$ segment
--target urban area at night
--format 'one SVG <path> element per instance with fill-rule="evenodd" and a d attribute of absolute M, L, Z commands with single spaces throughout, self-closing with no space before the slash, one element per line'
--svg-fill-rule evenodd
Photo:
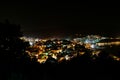
<path fill-rule="evenodd" d="M 100 55 L 101 51 L 107 47 L 111 47 L 109 48 L 116 46 L 120 46 L 120 38 L 104 37 L 97 35 L 88 35 L 88 36 L 72 38 L 58 39 L 54 38 L 48 39 L 43 39 L 27 37 L 23 37 L 19 38 L 25 41 L 28 41 L 30 45 L 30 47 L 28 47 L 26 51 L 30 56 L 32 58 L 37 58 L 37 61 L 40 63 L 45 63 L 48 58 L 49 57 L 53 58 L 59 63 L 65 60 L 68 61 L 77 56 L 81 56 L 87 53 L 86 52 L 88 49 L 89 51 L 89 53 L 91 57 L 91 59 L 95 60 Z M 111 52 L 108 56 L 112 58 L 114 59 L 112 60 L 115 60 L 120 61 L 120 57 L 115 54 Z M 49 61 L 52 62 L 54 63 L 54 61 Z"/>
<path fill-rule="evenodd" d="M 68 0 L 70 1 L 62 0 L 39 0 L 37 1 L 30 1 L 24 2 L 20 1 L 14 2 L 11 1 L 7 2 L 0 2 L 0 80 L 119 80 L 120 78 L 119 71 L 120 73 L 120 14 L 119 9 L 120 11 L 119 3 L 111 1 L 107 1 L 105 4 L 105 1 L 90 1 L 92 0 L 87 1 L 83 0 L 84 1 Z"/>

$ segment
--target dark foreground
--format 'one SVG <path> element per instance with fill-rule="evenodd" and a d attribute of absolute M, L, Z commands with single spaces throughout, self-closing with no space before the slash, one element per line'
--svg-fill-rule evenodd
<path fill-rule="evenodd" d="M 89 63 L 85 64 L 87 63 L 69 63 L 67 64 L 64 63 L 60 64 L 33 64 L 21 65 L 17 64 L 19 65 L 16 65 L 12 66 L 14 65 L 9 66 L 5 64 L 3 65 L 1 65 L 0 70 L 1 71 L 0 74 L 0 80 L 69 80 L 67 79 L 74 80 L 87 80 L 85 79 L 94 80 L 114 80 L 118 78 L 119 78 L 120 67 L 119 63 Z"/>

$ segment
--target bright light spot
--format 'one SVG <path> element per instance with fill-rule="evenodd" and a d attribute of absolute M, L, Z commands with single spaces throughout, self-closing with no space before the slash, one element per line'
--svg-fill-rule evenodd
<path fill-rule="evenodd" d="M 70 57 L 67 55 L 65 57 L 66 60 L 69 60 Z"/>
<path fill-rule="evenodd" d="M 48 55 L 48 53 L 44 53 L 47 55 Z"/>
<path fill-rule="evenodd" d="M 38 40 L 40 39 L 35 39 L 36 42 L 40 41 Z"/>
<path fill-rule="evenodd" d="M 31 42 L 28 43 L 32 46 L 34 44 Z"/>
<path fill-rule="evenodd" d="M 54 53 L 52 56 L 52 58 L 57 59 L 57 57 Z"/>
<path fill-rule="evenodd" d="M 85 43 L 89 43 L 88 39 L 87 41 L 86 39 Z"/>
<path fill-rule="evenodd" d="M 95 48 L 95 44 L 94 46 L 92 43 L 91 48 Z"/>

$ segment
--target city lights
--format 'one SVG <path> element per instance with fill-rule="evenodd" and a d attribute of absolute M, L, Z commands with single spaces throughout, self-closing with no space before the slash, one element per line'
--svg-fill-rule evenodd
<path fill-rule="evenodd" d="M 33 38 L 23 37 L 19 39 L 21 39 L 29 42 L 30 46 L 31 47 L 28 47 L 26 51 L 31 57 L 32 58 L 36 57 L 36 59 L 37 59 L 39 63 L 45 63 L 49 57 L 50 56 L 54 59 L 58 61 L 56 62 L 62 62 L 64 60 L 70 60 L 75 57 L 84 55 L 86 53 L 85 50 L 89 50 L 91 52 L 89 53 L 94 60 L 96 56 L 97 57 L 98 57 L 101 51 L 101 49 L 104 49 L 104 46 L 109 45 L 107 46 L 116 45 L 120 45 L 120 42 L 117 38 L 117 41 L 113 40 L 115 38 L 108 38 L 95 35 L 88 35 L 88 36 L 80 38 L 66 39 L 45 39 Z M 117 56 L 113 56 L 115 55 L 111 56 L 111 58 L 113 58 L 115 60 L 119 61 L 119 57 L 118 59 Z M 103 41 L 107 39 L 108 39 L 111 41 Z"/>

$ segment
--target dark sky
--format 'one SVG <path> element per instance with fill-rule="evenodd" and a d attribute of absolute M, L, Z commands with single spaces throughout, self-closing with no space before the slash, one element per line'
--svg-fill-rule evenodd
<path fill-rule="evenodd" d="M 16 2 L 18 3 L 12 2 L 5 2 L 0 3 L 0 22 L 4 22 L 5 19 L 7 19 L 11 22 L 10 23 L 20 24 L 25 35 L 32 36 L 55 36 L 61 36 L 70 34 L 81 33 L 105 33 L 120 34 L 119 32 L 120 28 L 120 11 L 119 13 L 120 8 L 116 6 L 115 7 L 112 3 L 106 6 L 106 4 L 95 4 L 91 2 L 77 2 L 73 1 L 65 2 L 59 2 L 53 1 L 49 2 L 45 0 L 44 1 L 38 2 L 27 2 L 29 3 L 21 2 Z"/>

